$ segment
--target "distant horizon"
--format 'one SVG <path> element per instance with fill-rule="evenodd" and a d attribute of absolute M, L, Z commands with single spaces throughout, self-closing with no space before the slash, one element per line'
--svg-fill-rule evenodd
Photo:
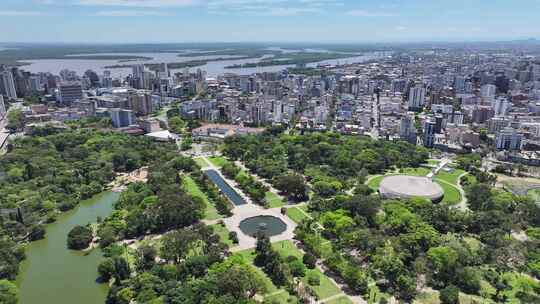
<path fill-rule="evenodd" d="M 386 44 L 393 45 L 422 44 L 435 43 L 439 44 L 480 43 L 501 43 L 524 42 L 538 42 L 540 45 L 540 37 L 517 37 L 513 38 L 487 39 L 480 39 L 454 40 L 449 39 L 415 40 L 402 40 L 358 41 L 340 41 L 336 40 L 318 41 L 301 40 L 295 41 L 291 40 L 275 41 L 221 41 L 216 40 L 186 41 L 118 41 L 114 42 L 102 41 L 93 42 L 79 41 L 39 41 L 35 42 L 29 41 L 0 41 L 0 46 L 5 45 L 95 45 L 171 45 L 194 44 L 229 44 L 262 45 L 281 44 L 285 45 L 289 44 L 292 45 L 296 44 L 301 45 L 367 45 Z"/>

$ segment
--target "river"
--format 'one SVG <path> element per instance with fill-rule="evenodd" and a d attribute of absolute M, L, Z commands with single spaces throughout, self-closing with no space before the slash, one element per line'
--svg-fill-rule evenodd
<path fill-rule="evenodd" d="M 83 75 L 85 71 L 90 69 L 102 75 L 105 70 L 110 70 L 112 76 L 122 78 L 132 74 L 132 68 L 125 68 L 107 69 L 104 67 L 120 64 L 131 65 L 137 63 L 162 63 L 183 62 L 193 60 L 200 60 L 220 58 L 224 58 L 226 60 L 214 61 L 208 61 L 207 64 L 189 70 L 193 71 L 199 68 L 207 72 L 207 76 L 212 77 L 216 77 L 225 73 L 234 73 L 242 75 L 247 75 L 255 73 L 270 72 L 277 72 L 295 65 L 281 65 L 250 68 L 226 69 L 225 66 L 240 65 L 248 63 L 257 63 L 266 58 L 273 55 L 265 55 L 259 58 L 243 59 L 235 59 L 236 56 L 217 55 L 190 57 L 179 57 L 179 53 L 118 53 L 114 54 L 110 53 L 96 54 L 79 54 L 69 55 L 70 59 L 55 59 L 21 60 L 29 65 L 22 66 L 21 69 L 34 73 L 49 72 L 59 76 L 60 71 L 64 69 L 75 71 L 79 75 Z M 329 60 L 312 63 L 307 66 L 313 67 L 319 64 L 358 63 L 387 55 L 381 52 L 373 52 L 362 55 L 355 55 L 337 60 Z M 150 60 L 146 60 L 123 62 L 119 60 L 93 59 L 77 59 L 77 57 L 84 55 L 100 56 L 98 55 L 114 55 L 139 56 L 153 58 Z M 171 69 L 171 73 L 183 71 L 185 69 Z"/>
<path fill-rule="evenodd" d="M 84 225 L 90 222 L 95 222 L 98 216 L 104 217 L 109 216 L 113 209 L 113 204 L 119 197 L 119 193 L 111 192 L 104 192 L 88 200 L 84 201 L 76 208 L 59 216 L 57 221 L 47 226 L 46 238 L 29 244 L 26 251 L 27 259 L 21 264 L 20 273 L 17 279 L 17 284 L 20 289 L 20 304 L 70 304 L 74 303 L 81 304 L 93 304 L 104 303 L 107 293 L 107 284 L 96 284 L 97 272 L 97 267 L 102 257 L 101 251 L 97 249 L 92 250 L 88 255 L 78 251 L 68 250 L 66 244 L 68 232 L 76 225 Z"/>

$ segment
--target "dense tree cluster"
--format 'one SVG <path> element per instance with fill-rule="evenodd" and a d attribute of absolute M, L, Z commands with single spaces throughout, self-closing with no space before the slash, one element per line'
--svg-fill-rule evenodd
<path fill-rule="evenodd" d="M 362 294 L 368 293 L 367 282 L 374 279 L 379 290 L 392 294 L 406 301 L 411 301 L 416 295 L 417 287 L 425 284 L 441 291 L 441 298 L 448 303 L 455 301 L 456 289 L 468 294 L 474 294 L 496 302 L 505 302 L 513 299 L 525 303 L 539 302 L 540 284 L 530 276 L 538 276 L 539 239 L 534 237 L 536 229 L 540 223 L 540 207 L 525 197 L 518 197 L 502 191 L 494 190 L 487 184 L 475 183 L 467 191 L 471 211 L 463 211 L 443 204 L 435 205 L 428 201 L 420 199 L 396 201 L 382 201 L 377 196 L 361 194 L 335 196 L 329 199 L 320 197 L 314 199 L 310 205 L 311 211 L 323 226 L 323 230 L 313 221 L 306 221 L 297 228 L 296 234 L 309 252 L 322 258 L 328 267 L 343 278 L 350 288 Z M 530 236 L 527 241 L 520 241 L 510 236 L 513 229 L 527 230 Z M 329 249 L 322 246 L 324 239 L 332 240 L 333 248 Z"/>
<path fill-rule="evenodd" d="M 98 272 L 102 281 L 114 280 L 107 299 L 107 303 L 129 303 L 133 301 L 140 303 L 194 303 L 221 303 L 225 304 L 240 303 L 256 303 L 253 299 L 256 293 L 264 291 L 261 276 L 252 267 L 234 259 L 224 260 L 228 253 L 226 245 L 220 242 L 219 238 L 209 226 L 201 223 L 169 232 L 164 235 L 161 244 L 158 248 L 146 245 L 141 246 L 136 250 L 134 268 L 125 259 L 126 249 L 114 244 L 106 248 L 107 256 L 99 265 Z"/>
<path fill-rule="evenodd" d="M 224 154 L 234 160 L 240 160 L 244 162 L 251 172 L 270 181 L 279 190 L 292 201 L 302 201 L 307 199 L 307 182 L 311 183 L 313 191 L 322 196 L 329 197 L 358 183 L 369 174 L 381 173 L 389 168 L 417 167 L 428 159 L 428 151 L 421 147 L 417 147 L 404 142 L 374 141 L 368 138 L 364 138 L 340 135 L 336 133 L 318 133 L 303 135 L 276 135 L 270 131 L 261 135 L 230 137 L 225 140 Z M 305 175 L 306 180 L 298 174 Z"/>
<path fill-rule="evenodd" d="M 81 226 L 77 225 L 68 233 L 67 240 L 67 246 L 69 249 L 78 250 L 86 249 L 89 246 L 93 239 L 93 232 L 91 226 Z"/>
<path fill-rule="evenodd" d="M 218 304 L 255 303 L 253 299 L 256 293 L 264 291 L 261 276 L 252 267 L 240 261 L 225 258 L 229 255 L 227 246 L 221 242 L 219 237 L 212 228 L 200 222 L 206 207 L 200 198 L 189 195 L 183 185 L 183 178 L 189 175 L 208 196 L 212 203 L 228 205 L 230 204 L 215 188 L 191 158 L 175 156 L 167 158 L 161 158 L 150 167 L 148 182 L 131 184 L 122 194 L 115 206 L 114 213 L 100 223 L 98 235 L 110 235 L 111 239 L 103 244 L 106 257 L 99 265 L 98 270 L 101 281 L 113 281 L 106 303 L 129 303 L 135 301 L 139 303 L 214 303 Z M 155 233 L 163 234 L 158 244 L 139 246 L 134 254 L 116 242 L 125 238 L 136 238 Z M 134 256 L 135 262 L 129 262 L 128 256 Z M 225 208 L 223 212 L 230 212 L 230 206 Z"/>
<path fill-rule="evenodd" d="M 187 227 L 199 221 L 203 217 L 206 206 L 201 198 L 189 195 L 182 187 L 182 181 L 181 176 L 182 172 L 189 172 L 194 170 L 198 167 L 192 159 L 181 157 L 176 157 L 164 162 L 163 158 L 149 169 L 148 183 L 133 183 L 122 193 L 112 214 L 100 223 L 98 233 L 105 245 L 124 238 L 135 238 L 151 233 L 160 233 L 170 230 Z"/>
<path fill-rule="evenodd" d="M 275 136 L 267 133 L 262 135 L 253 136 L 231 137 L 226 139 L 224 151 L 225 155 L 235 160 L 241 160 L 246 163 L 247 167 L 260 176 L 269 179 L 284 174 L 290 169 L 302 173 L 311 166 L 323 167 L 330 176 L 345 180 L 356 178 L 363 168 L 367 170 L 372 174 L 379 173 L 391 167 L 417 167 L 426 161 L 429 155 L 426 149 L 403 142 L 375 141 L 371 139 L 340 135 L 336 133 L 316 133 L 304 135 L 285 135 Z"/>
<path fill-rule="evenodd" d="M 0 279 L 14 280 L 18 272 L 19 264 L 24 257 L 24 242 L 42 239 L 45 235 L 44 223 L 55 221 L 57 213 L 74 208 L 80 201 L 103 191 L 106 185 L 115 177 L 115 173 L 134 170 L 146 164 L 157 155 L 167 154 L 167 150 L 172 151 L 167 145 L 157 145 L 148 139 L 141 137 L 132 137 L 121 133 L 105 132 L 78 128 L 81 126 L 74 125 L 66 129 L 46 127 L 36 129 L 32 136 L 18 137 L 9 145 L 8 153 L 0 158 L 0 206 L 1 212 L 0 225 Z M 19 123 L 23 123 L 16 117 L 11 120 L 13 130 L 20 129 Z M 12 111 L 9 117 L 18 115 L 17 111 Z M 73 247 L 82 248 L 82 245 Z"/>

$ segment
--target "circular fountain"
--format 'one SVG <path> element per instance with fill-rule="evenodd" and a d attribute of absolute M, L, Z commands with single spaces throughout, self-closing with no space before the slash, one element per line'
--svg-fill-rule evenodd
<path fill-rule="evenodd" d="M 280 219 L 276 217 L 272 216 L 256 216 L 254 217 L 248 218 L 241 221 L 239 226 L 241 231 L 245 234 L 254 237 L 259 231 L 269 237 L 275 236 L 280 234 L 287 230 L 287 225 Z"/>

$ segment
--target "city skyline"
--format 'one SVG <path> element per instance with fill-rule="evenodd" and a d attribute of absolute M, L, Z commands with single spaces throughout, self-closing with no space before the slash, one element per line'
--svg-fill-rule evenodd
<path fill-rule="evenodd" d="M 534 0 L 520 1 L 519 5 L 511 1 L 438 1 L 415 0 L 404 3 L 396 1 L 308 0 L 124 0 L 27 0 L 21 1 L 5 0 L 0 11 L 0 28 L 11 29 L 0 33 L 0 42 L 142 43 L 181 42 L 264 42 L 268 41 L 291 42 L 410 42 L 433 41 L 495 41 L 534 38 L 540 38 L 539 21 L 535 16 L 540 6 L 540 1 Z"/>

